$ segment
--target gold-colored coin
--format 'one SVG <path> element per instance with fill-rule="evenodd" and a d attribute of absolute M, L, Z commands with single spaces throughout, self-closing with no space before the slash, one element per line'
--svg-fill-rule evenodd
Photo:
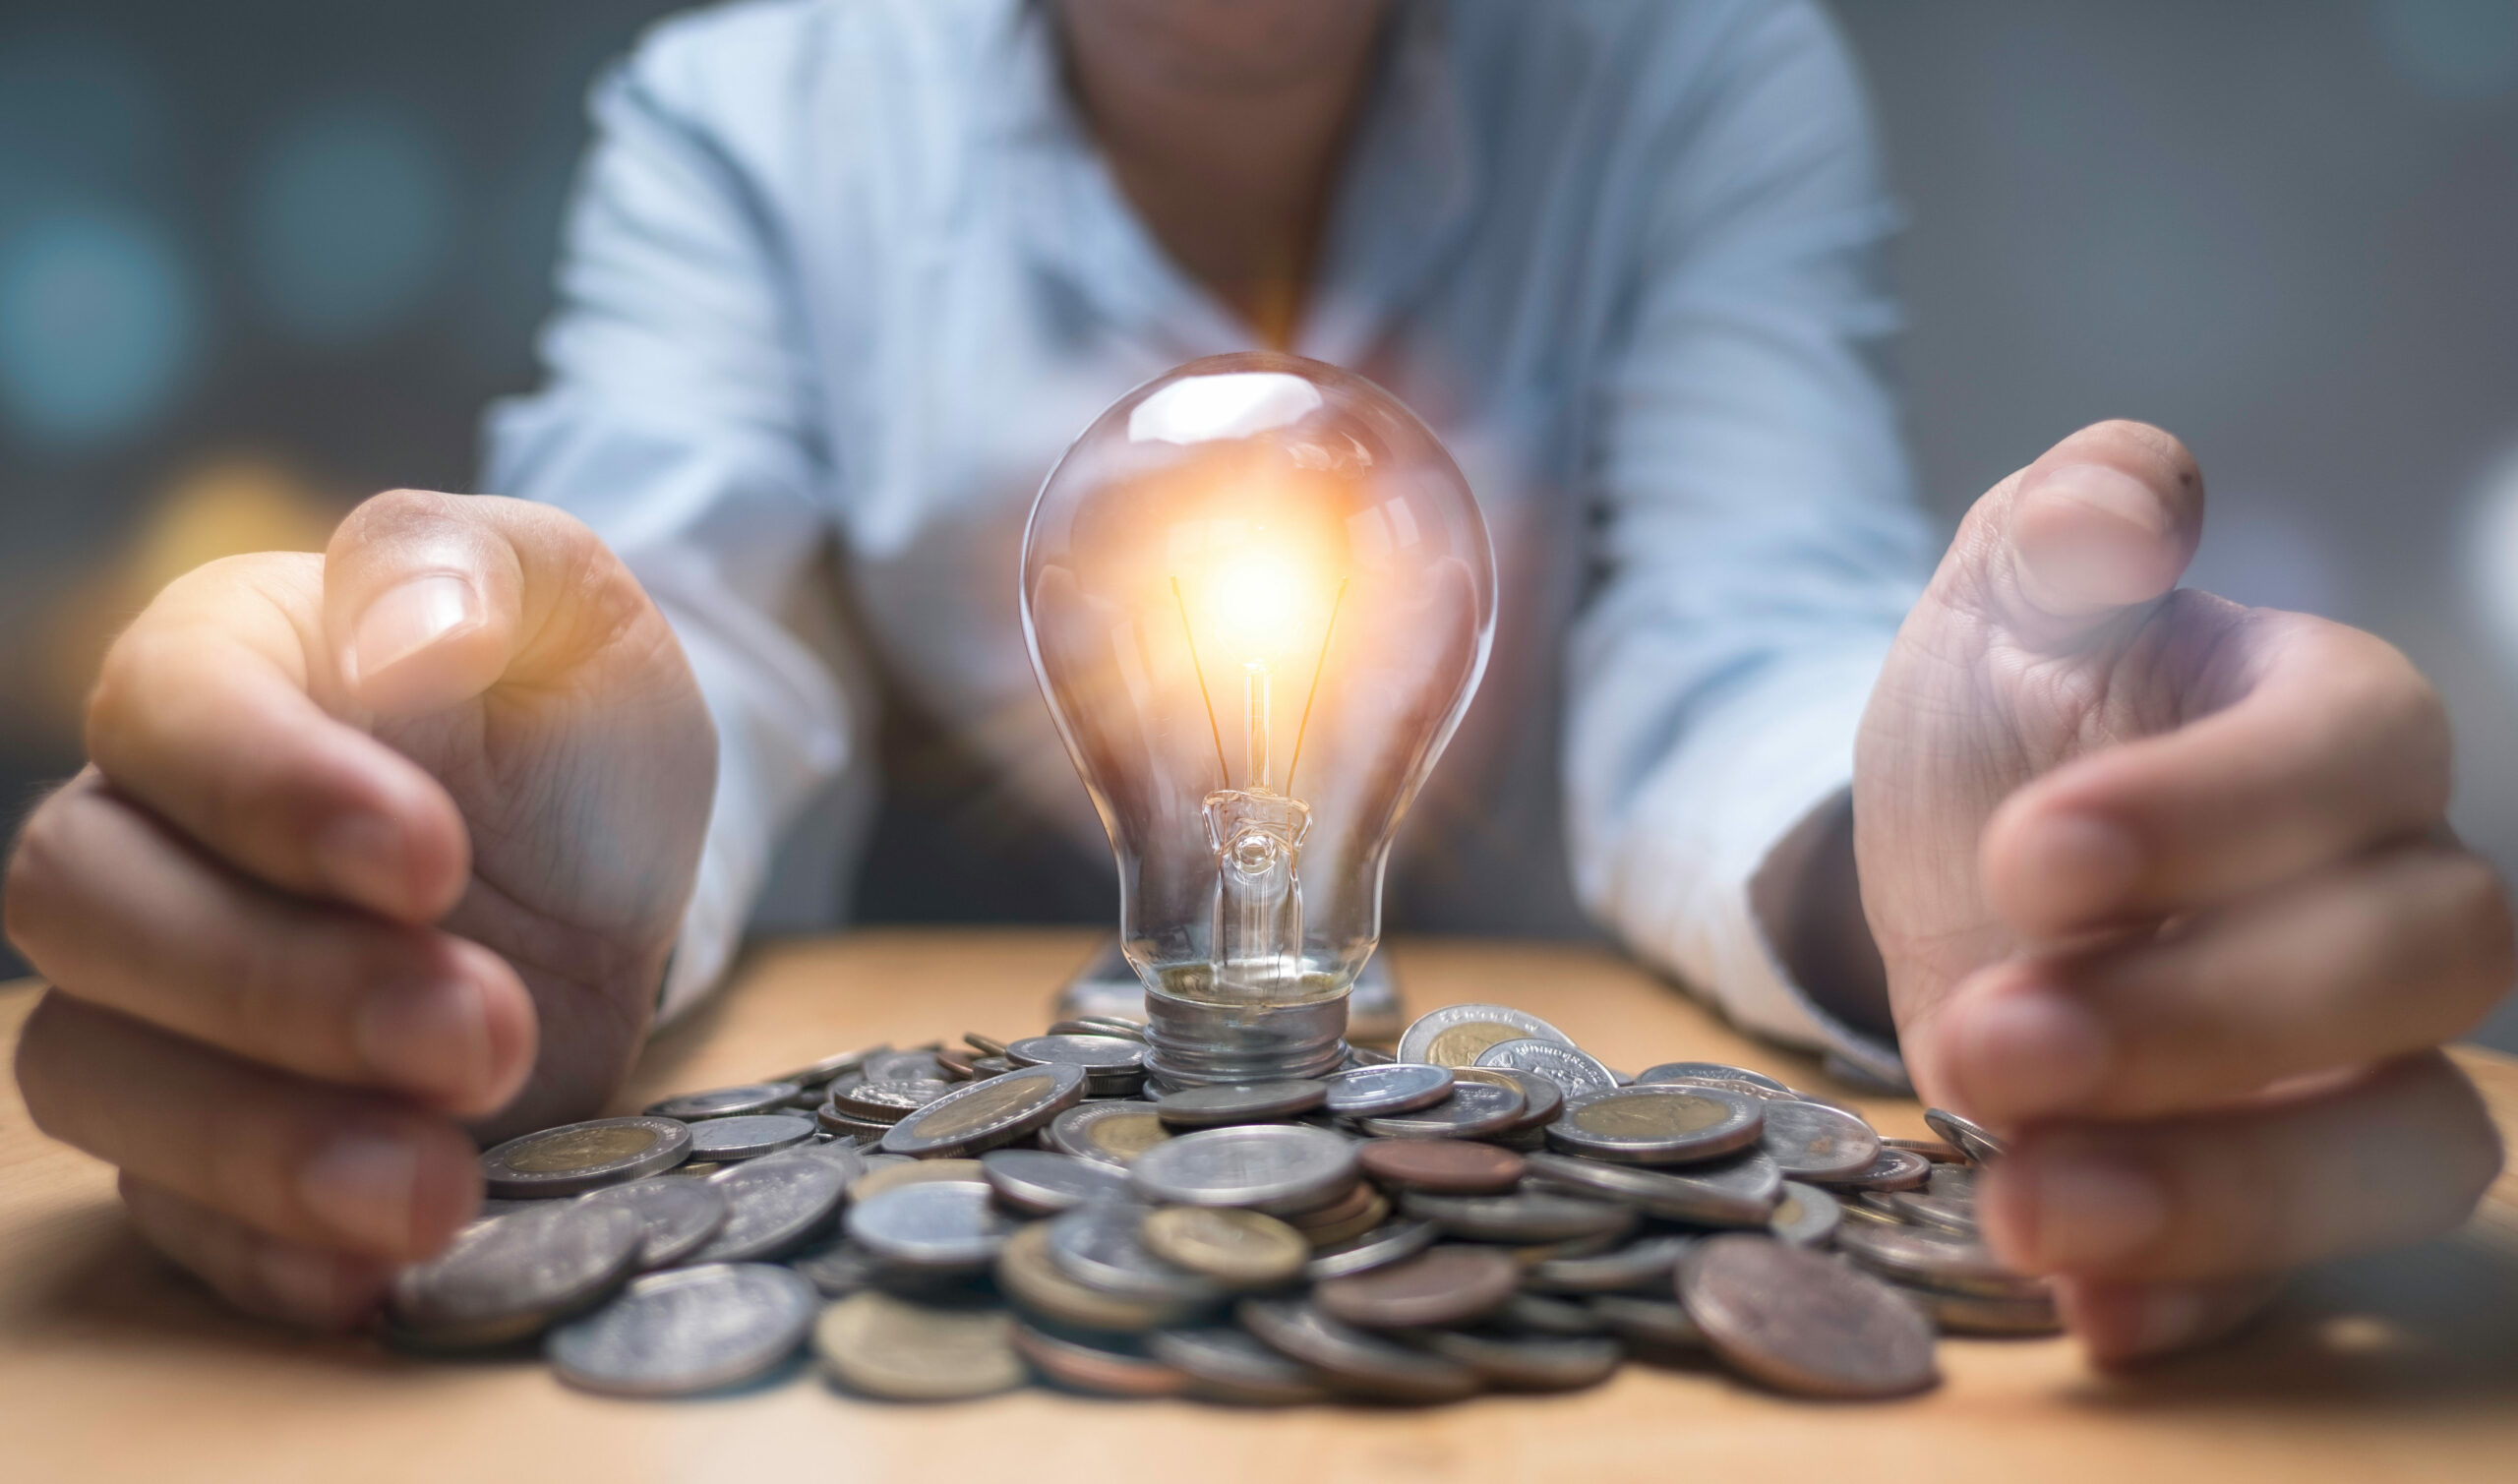
<path fill-rule="evenodd" d="M 1606 1137 L 1643 1139 L 1681 1138 L 1714 1128 L 1736 1117 L 1736 1110 L 1728 1104 L 1676 1093 L 1662 1093 L 1654 1096 L 1605 1098 L 1576 1107 L 1570 1119 L 1577 1128 Z"/>
<path fill-rule="evenodd" d="M 1470 1067 L 1485 1050 L 1502 1041 L 1526 1038 L 1529 1033 L 1523 1028 L 1494 1022 L 1470 1021 L 1447 1028 L 1432 1039 L 1427 1047 L 1426 1060 L 1432 1064 L 1456 1068 Z"/>
<path fill-rule="evenodd" d="M 848 1189 L 851 1202 L 862 1203 L 886 1191 L 913 1184 L 942 1181 L 964 1181 L 985 1183 L 985 1167 L 979 1159 L 944 1158 L 879 1166 L 858 1177 Z"/>
<path fill-rule="evenodd" d="M 1263 1287 L 1289 1279 L 1300 1273 L 1312 1249 L 1301 1232 L 1281 1219 L 1249 1210 L 1173 1207 L 1151 1212 L 1138 1231 L 1146 1247 L 1169 1262 L 1236 1288 Z"/>
<path fill-rule="evenodd" d="M 829 1305 L 814 1328 L 813 1348 L 828 1375 L 853 1391 L 891 1399 L 931 1400 L 979 1396 L 1020 1386 L 1028 1373 L 1010 1341 L 1011 1316 L 1000 1310 L 955 1310 L 915 1304 L 869 1289 Z"/>
<path fill-rule="evenodd" d="M 985 1131 L 1003 1118 L 1039 1101 L 1059 1080 L 1052 1070 L 1010 1074 L 976 1084 L 944 1107 L 923 1111 L 916 1128 L 921 1138 L 937 1144 Z"/>
<path fill-rule="evenodd" d="M 1102 1118 L 1087 1126 L 1084 1136 L 1086 1143 L 1104 1157 L 1122 1164 L 1130 1164 L 1147 1150 L 1170 1138 L 1172 1134 L 1153 1111 L 1133 1112 Z"/>
<path fill-rule="evenodd" d="M 509 1154 L 506 1161 L 510 1168 L 523 1173 L 555 1173 L 587 1169 L 645 1153 L 658 1145 L 661 1137 L 654 1129 L 626 1121 L 589 1123 L 558 1130 Z"/>
<path fill-rule="evenodd" d="M 1191 1314 L 1191 1306 L 1160 1300 L 1123 1297 L 1082 1285 L 1057 1266 L 1049 1251 L 1050 1221 L 1034 1221 L 1019 1228 L 1000 1251 L 994 1267 L 999 1289 L 1026 1311 L 1049 1321 L 1092 1329 L 1132 1334 L 1180 1323 Z"/>

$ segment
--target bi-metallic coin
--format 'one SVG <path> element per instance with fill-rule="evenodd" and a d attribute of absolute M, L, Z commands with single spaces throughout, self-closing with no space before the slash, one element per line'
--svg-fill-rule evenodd
<path fill-rule="evenodd" d="M 877 1290 L 867 1290 L 826 1307 L 813 1331 L 813 1347 L 826 1372 L 835 1382 L 861 1394 L 899 1400 L 941 1400 L 983 1395 L 1020 1386 L 1028 1373 L 1011 1343 L 1012 1317 L 998 1309 L 946 1308 L 911 1302 Z"/>
<path fill-rule="evenodd" d="M 1777 1101 L 1766 1103 L 1760 1144 L 1787 1177 L 1809 1180 L 1835 1180 L 1867 1171 L 1883 1152 L 1877 1133 L 1858 1116 L 1828 1105 L 1803 1100 Z"/>
<path fill-rule="evenodd" d="M 1601 1062 L 1579 1049 L 1547 1039 L 1522 1038 L 1496 1043 L 1479 1053 L 1473 1064 L 1480 1067 L 1510 1069 L 1535 1073 L 1557 1084 L 1569 1096 L 1618 1087 L 1618 1077 Z"/>
<path fill-rule="evenodd" d="M 1442 1007 L 1414 1021 L 1402 1036 L 1397 1048 L 1397 1060 L 1457 1067 L 1472 1066 L 1481 1052 L 1500 1041 L 1524 1038 L 1546 1039 L 1571 1047 L 1576 1043 L 1556 1028 L 1526 1012 L 1504 1006 L 1472 1003 Z"/>
<path fill-rule="evenodd" d="M 527 1134 L 488 1149 L 480 1158 L 488 1195 L 504 1199 L 566 1196 L 657 1173 L 687 1159 L 690 1147 L 690 1128 L 678 1120 L 657 1115 L 590 1120 Z"/>
<path fill-rule="evenodd" d="M 924 1158 L 992 1149 L 1026 1135 L 1083 1099 L 1088 1078 L 1081 1067 L 1060 1065 L 1029 1068 L 975 1083 L 909 1112 L 882 1137 L 881 1148 L 886 1152 Z"/>
<path fill-rule="evenodd" d="M 1228 1208 L 1169 1207 L 1149 1213 L 1140 1225 L 1140 1241 L 1158 1257 L 1234 1289 L 1258 1289 L 1289 1280 L 1302 1273 L 1313 1249 L 1301 1231 L 1275 1217 L 1253 1211 Z"/>
<path fill-rule="evenodd" d="M 1329 1091 L 1323 1082 L 1311 1079 L 1291 1079 L 1259 1083 L 1200 1085 L 1166 1094 L 1156 1106 L 1163 1123 L 1177 1128 L 1212 1128 L 1290 1119 L 1321 1106 Z"/>
<path fill-rule="evenodd" d="M 703 1120 L 690 1125 L 691 1159 L 725 1162 L 750 1158 L 809 1141 L 815 1132 L 815 1124 L 809 1118 L 784 1113 L 776 1114 L 743 1114 Z"/>
<path fill-rule="evenodd" d="M 1757 1143 L 1764 1121 L 1763 1105 L 1732 1095 L 1686 1084 L 1654 1084 L 1569 1097 L 1562 1114 L 1546 1128 L 1549 1145 L 1562 1151 L 1622 1163 L 1658 1164 L 1695 1162 L 1729 1154 Z"/>

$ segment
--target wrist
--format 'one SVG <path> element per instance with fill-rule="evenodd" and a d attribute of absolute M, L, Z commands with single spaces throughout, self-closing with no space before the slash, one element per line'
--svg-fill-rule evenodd
<path fill-rule="evenodd" d="M 1885 968 L 1864 915 L 1853 847 L 1853 813 L 1850 792 L 1841 792 L 1815 807 L 1772 848 L 1748 885 L 1751 911 L 1789 976 L 1820 1008 L 1854 1029 L 1891 1042 L 1896 1038 Z"/>

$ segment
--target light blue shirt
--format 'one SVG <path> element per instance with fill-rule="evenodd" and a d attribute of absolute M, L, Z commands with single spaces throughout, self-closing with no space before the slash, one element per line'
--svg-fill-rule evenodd
<path fill-rule="evenodd" d="M 1896 317 L 1880 281 L 1883 239 L 1892 228 L 1857 78 L 1821 9 L 1806 0 L 1402 0 L 1338 192 L 1296 353 L 1353 368 L 1407 399 L 1447 441 L 1477 493 L 1499 552 L 1498 638 L 1482 690 L 1409 824 L 1390 886 L 1415 926 L 1555 934 L 1596 923 L 1758 1031 L 1890 1066 L 1893 1054 L 1830 1021 L 1789 982 L 1748 910 L 1746 883 L 1782 834 L 1846 784 L 1858 714 L 1929 555 L 1879 357 Z M 596 141 L 574 205 L 542 390 L 493 412 L 487 488 L 570 508 L 621 552 L 676 624 L 721 732 L 721 768 L 707 850 L 666 997 L 668 1014 L 705 990 L 765 900 L 792 925 L 837 913 L 873 786 L 866 660 L 875 657 L 1027 800 L 1101 850 L 1101 831 L 1038 695 L 1015 609 L 1021 529 L 1039 483 L 1070 438 L 1123 390 L 1184 360 L 1254 346 L 1254 331 L 1166 256 L 1118 192 L 1060 84 L 1049 17 L 1023 0 L 764 0 L 666 22 L 595 92 Z"/>

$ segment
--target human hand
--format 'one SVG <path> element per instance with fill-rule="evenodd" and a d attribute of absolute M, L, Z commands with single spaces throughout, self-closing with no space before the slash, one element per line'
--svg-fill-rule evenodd
<path fill-rule="evenodd" d="M 24 1028 L 17 1075 L 38 1127 L 120 1166 L 124 1201 L 143 1235 L 241 1307 L 311 1325 L 343 1326 L 373 1310 L 394 1264 L 434 1253 L 479 1207 L 475 1142 L 588 1114 L 617 1087 L 642 1039 L 696 862 L 713 790 L 715 734 L 670 626 L 620 562 L 571 516 L 525 502 L 396 492 L 366 502 L 341 524 L 325 555 L 264 554 L 210 564 L 170 584 L 111 648 L 89 709 L 90 768 L 34 810 L 8 864 L 8 934 L 52 986 Z"/>
<path fill-rule="evenodd" d="M 2439 698 L 2402 655 L 2371 635 L 2309 616 L 2248 608 L 2175 586 L 2201 536 L 2202 480 L 2183 445 L 2146 425 L 2109 422 L 2079 432 L 1979 500 L 1897 639 L 1859 735 L 1854 791 L 1855 860 L 1908 1063 L 1920 1094 L 2010 1136 L 1978 1200 L 1987 1241 L 2013 1268 L 2057 1276 L 2064 1314 L 2100 1361 L 2122 1361 L 2209 1339 L 2253 1312 L 2284 1268 L 2447 1230 L 2467 1217 L 2500 1165 L 2499 1142 L 2474 1089 L 2436 1047 L 2478 1021 L 2513 979 L 2511 916 L 2497 875 L 2448 835 L 2449 735 Z"/>

